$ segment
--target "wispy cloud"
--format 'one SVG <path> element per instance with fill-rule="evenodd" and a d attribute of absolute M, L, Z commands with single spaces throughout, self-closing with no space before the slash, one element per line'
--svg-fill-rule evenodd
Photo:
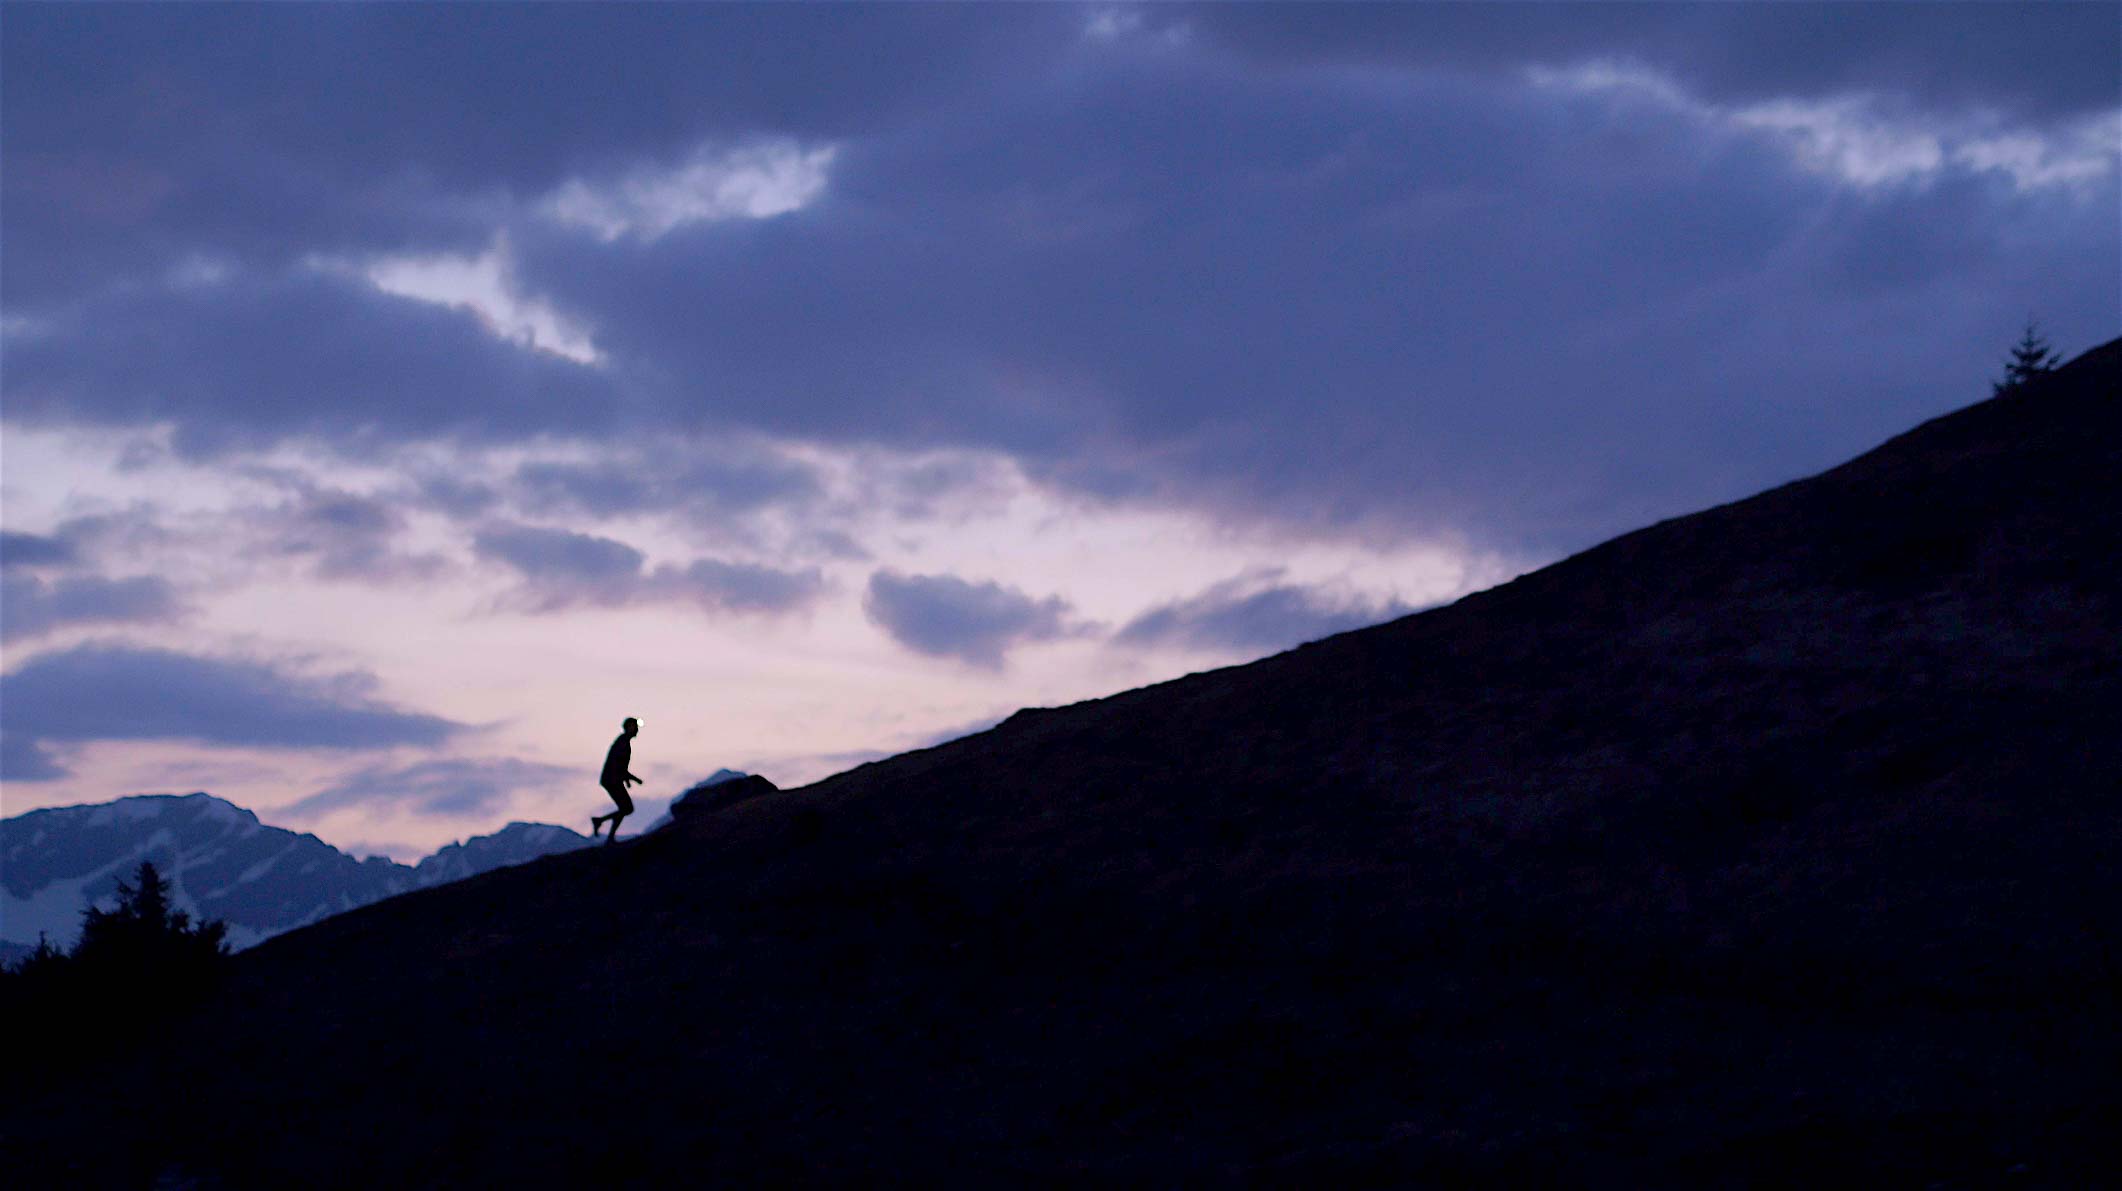
<path fill-rule="evenodd" d="M 309 559 L 320 579 L 376 582 L 435 576 L 446 568 L 440 555 L 407 552 L 397 545 L 406 528 L 407 516 L 397 502 L 377 496 L 318 486 L 304 479 L 293 498 L 274 507 L 253 512 L 250 519 L 266 550 L 280 555 Z"/>
<path fill-rule="evenodd" d="M 1945 112 L 1891 103 L 1874 92 L 1858 90 L 1826 95 L 1784 96 L 1737 104 L 1711 102 L 1690 91 L 1671 74 L 1626 60 L 1589 60 L 1566 67 L 1530 66 L 1526 76 L 1541 87 L 1590 95 L 1620 96 L 1650 102 L 1724 132 L 1759 134 L 1780 147 L 1802 168 L 1862 190 L 1936 183 L 1952 172 L 2000 174 L 2022 193 L 2054 189 L 2083 194 L 2090 185 L 2111 179 L 2122 166 L 2122 111 L 2074 115 L 2048 124 L 2013 122 L 1985 108 Z"/>
<path fill-rule="evenodd" d="M 733 147 L 705 145 L 675 164 L 643 164 L 612 177 L 570 179 L 543 201 L 542 210 L 555 220 L 588 228 L 604 241 L 628 237 L 651 241 L 690 223 L 731 219 L 763 219 L 803 209 L 824 190 L 837 149 L 834 145 L 806 146 L 790 139 L 772 139 Z"/>
<path fill-rule="evenodd" d="M 451 817 L 485 815 L 505 808 L 521 793 L 552 789 L 572 779 L 586 786 L 591 776 L 585 771 L 506 758 L 463 758 L 425 761 L 405 766 L 377 766 L 360 769 L 329 786 L 278 810 L 278 814 L 295 820 L 312 819 L 338 810 L 405 811 L 417 815 Z"/>
<path fill-rule="evenodd" d="M 584 364 L 597 364 L 601 358 L 587 329 L 554 308 L 550 303 L 524 292 L 516 275 L 507 236 L 500 233 L 485 250 L 475 254 L 383 255 L 358 263 L 320 259 L 319 266 L 361 275 L 383 292 L 473 311 L 496 336 Z"/>

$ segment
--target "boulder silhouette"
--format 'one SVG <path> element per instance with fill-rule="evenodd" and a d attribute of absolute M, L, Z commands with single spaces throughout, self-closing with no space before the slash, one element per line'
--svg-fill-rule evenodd
<path fill-rule="evenodd" d="M 694 786 L 670 804 L 669 813 L 674 820 L 682 821 L 752 799 L 777 792 L 778 788 L 770 780 L 758 775 L 747 775 L 738 778 Z"/>

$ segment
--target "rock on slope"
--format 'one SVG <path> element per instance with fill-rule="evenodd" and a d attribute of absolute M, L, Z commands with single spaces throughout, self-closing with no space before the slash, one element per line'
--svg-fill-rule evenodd
<path fill-rule="evenodd" d="M 697 817 L 620 848 L 584 850 L 344 914 L 246 953 L 227 992 L 151 1062 L 185 1097 L 181 1112 L 69 1116 L 52 1093 L 11 1106 L 6 1144 L 75 1177 L 180 1170 L 233 1184 L 564 1181 L 1092 1181 L 1441 1185 L 2080 1184 L 2107 1174 L 2105 1142 L 2122 1123 L 2122 788 L 2122 341 L 2012 398 L 1970 406 L 1815 478 L 1642 530 L 1460 603 L 1239 666 L 1066 708 L 1021 713 L 991 731 Z"/>
<path fill-rule="evenodd" d="M 644 831 L 656 831 L 668 826 L 673 820 L 676 806 L 689 800 L 695 803 L 712 796 L 709 792 L 728 783 L 754 777 L 745 773 L 725 768 L 719 768 L 714 773 L 690 786 L 673 799 L 666 809 L 647 825 Z"/>

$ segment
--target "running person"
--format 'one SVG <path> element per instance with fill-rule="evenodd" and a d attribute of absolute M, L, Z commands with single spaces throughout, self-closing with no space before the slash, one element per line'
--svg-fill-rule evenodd
<path fill-rule="evenodd" d="M 630 773 L 631 741 L 639 730 L 638 720 L 630 716 L 623 721 L 621 735 L 616 738 L 608 751 L 599 782 L 618 808 L 612 813 L 592 817 L 592 838 L 596 836 L 605 822 L 610 821 L 611 830 L 606 839 L 607 844 L 616 840 L 621 821 L 634 811 L 633 804 L 627 789 L 628 784 L 638 784 L 643 780 Z"/>

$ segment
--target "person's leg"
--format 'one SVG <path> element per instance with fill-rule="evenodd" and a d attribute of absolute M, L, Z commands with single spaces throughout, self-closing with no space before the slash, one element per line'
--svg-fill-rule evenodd
<path fill-rule="evenodd" d="M 606 785 L 601 786 L 617 807 L 627 807 L 630 802 L 622 785 L 617 787 Z M 616 827 L 616 821 L 621 815 L 621 811 L 616 811 L 591 817 L 593 838 L 601 831 L 603 824 L 609 821 Z"/>
<path fill-rule="evenodd" d="M 615 842 L 623 819 L 632 813 L 633 805 L 629 794 L 623 784 L 606 787 L 607 792 L 615 802 L 617 809 L 605 817 L 609 821 L 610 829 L 606 837 L 606 843 Z"/>

